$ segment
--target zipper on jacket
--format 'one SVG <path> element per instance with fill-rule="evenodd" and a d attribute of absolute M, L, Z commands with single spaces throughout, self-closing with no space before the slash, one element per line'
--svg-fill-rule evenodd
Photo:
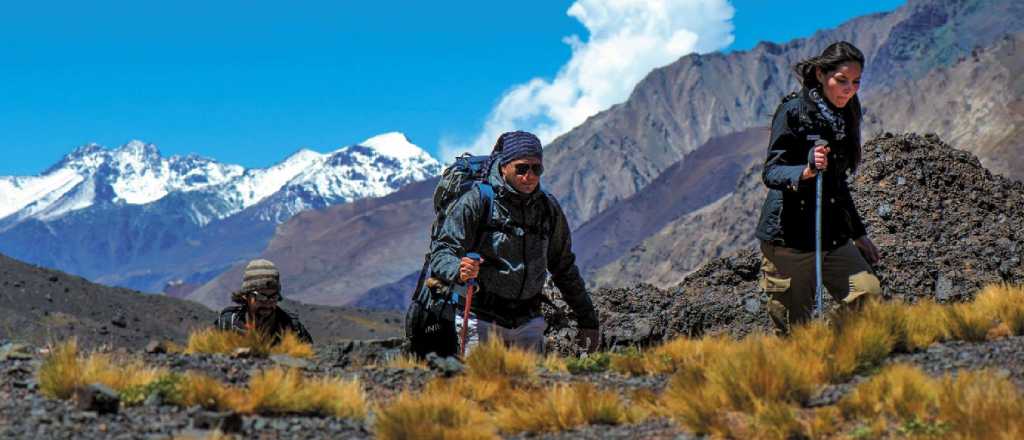
<path fill-rule="evenodd" d="M 523 222 L 520 228 L 523 232 L 522 241 L 522 259 L 524 267 L 523 274 L 523 279 L 522 277 L 520 292 L 517 298 L 518 300 L 522 300 L 529 272 L 528 272 L 527 249 L 526 242 L 528 234 L 525 228 L 526 213 L 525 206 L 525 201 L 520 200 L 519 203 L 521 217 Z"/>

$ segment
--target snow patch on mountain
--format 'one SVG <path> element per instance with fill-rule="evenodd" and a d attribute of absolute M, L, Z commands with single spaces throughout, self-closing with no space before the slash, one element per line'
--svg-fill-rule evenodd
<path fill-rule="evenodd" d="M 52 194 L 62 195 L 84 179 L 81 175 L 70 169 L 60 169 L 45 175 L 25 177 L 0 177 L 0 219 L 24 209 L 29 205 Z"/>
<path fill-rule="evenodd" d="M 383 196 L 411 182 L 428 178 L 441 172 L 440 164 L 401 133 L 391 132 L 372 137 L 363 142 L 324 154 L 303 148 L 276 165 L 261 169 L 247 169 L 239 165 L 225 164 L 195 155 L 163 157 L 155 145 L 135 140 L 113 150 L 90 143 L 77 148 L 41 175 L 28 177 L 0 177 L 0 229 L 30 218 L 48 220 L 101 203 L 143 205 L 154 203 L 173 193 L 184 194 L 187 215 L 200 225 L 228 217 L 261 204 L 259 219 L 280 222 L 305 209 L 320 208 L 361 198 Z"/>

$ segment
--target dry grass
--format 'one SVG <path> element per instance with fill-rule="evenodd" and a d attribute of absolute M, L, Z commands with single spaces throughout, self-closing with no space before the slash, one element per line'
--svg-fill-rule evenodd
<path fill-rule="evenodd" d="M 536 366 L 540 363 L 537 355 L 514 346 L 510 347 L 505 346 L 498 338 L 491 338 L 487 342 L 477 345 L 469 354 L 466 359 L 467 373 L 471 376 L 479 378 L 495 378 L 530 379 L 536 376 Z"/>
<path fill-rule="evenodd" d="M 951 324 L 949 329 L 952 339 L 976 342 L 985 341 L 989 330 L 998 324 L 998 320 L 990 311 L 971 303 L 957 304 L 950 306 L 946 309 L 948 321 Z"/>
<path fill-rule="evenodd" d="M 702 367 L 677 368 L 663 398 L 664 407 L 670 415 L 695 432 L 730 436 L 737 422 L 727 413 L 736 412 L 753 415 L 752 425 L 781 422 L 784 415 L 787 426 L 797 426 L 796 417 L 777 412 L 773 408 L 790 403 L 800 403 L 808 399 L 825 374 L 825 366 L 815 357 L 816 349 L 806 350 L 773 336 L 755 335 L 729 345 L 717 346 L 726 342 L 719 340 L 716 344 L 716 356 L 701 358 Z M 817 329 L 809 326 L 805 334 L 812 335 Z"/>
<path fill-rule="evenodd" d="M 553 373 L 567 373 L 568 369 L 564 358 L 554 353 L 550 353 L 540 362 L 540 368 Z"/>
<path fill-rule="evenodd" d="M 312 346 L 303 342 L 292 332 L 285 332 L 278 343 L 274 345 L 274 338 L 266 333 L 255 331 L 243 333 L 232 331 L 225 331 L 214 328 L 204 328 L 191 333 L 184 351 L 187 354 L 231 354 L 241 348 L 248 348 L 253 356 L 264 357 L 273 354 L 281 354 L 299 358 L 311 358 L 314 354 Z"/>
<path fill-rule="evenodd" d="M 405 355 L 404 355 L 394 357 L 388 360 L 384 365 L 385 368 L 398 369 L 428 369 L 427 365 L 424 360 L 418 359 L 413 356 Z"/>
<path fill-rule="evenodd" d="M 592 424 L 616 425 L 639 422 L 647 417 L 647 413 L 625 403 L 614 392 L 597 390 L 592 384 L 580 384 L 575 386 L 559 385 L 540 392 L 521 392 L 513 394 L 495 410 L 494 418 L 499 430 L 504 433 L 528 433 L 557 432 Z"/>
<path fill-rule="evenodd" d="M 383 440 L 416 439 L 457 440 L 496 439 L 495 429 L 485 413 L 472 401 L 447 394 L 426 392 L 417 394 L 402 393 L 388 405 L 381 409 L 377 414 L 374 426 L 374 431 L 377 437 Z"/>
<path fill-rule="evenodd" d="M 295 369 L 287 370 L 277 367 L 258 372 L 251 377 L 246 391 L 240 404 L 236 409 L 245 413 L 276 414 L 296 413 L 301 414 L 316 414 L 361 420 L 366 416 L 366 398 L 360 382 L 328 377 L 324 378 L 308 379 L 303 376 L 300 370 Z"/>
<path fill-rule="evenodd" d="M 294 332 L 288 331 L 283 334 L 279 343 L 271 346 L 270 350 L 270 354 L 278 354 L 285 355 L 297 358 L 311 358 L 315 355 L 312 345 L 301 341 Z"/>
<path fill-rule="evenodd" d="M 498 401 L 511 395 L 515 390 L 509 379 L 497 377 L 491 378 L 483 378 L 468 376 L 461 376 L 451 379 L 437 379 L 428 383 L 424 391 L 425 393 L 450 396 L 456 399 L 466 399 L 472 401 L 480 407 L 486 409 L 494 409 Z"/>
<path fill-rule="evenodd" d="M 619 353 L 611 353 L 610 366 L 611 370 L 623 374 L 635 376 L 646 375 L 651 368 L 649 364 L 650 360 L 644 353 L 636 349 L 629 349 Z"/>
<path fill-rule="evenodd" d="M 201 406 L 205 408 L 221 411 L 228 410 L 235 410 L 243 405 L 243 394 L 239 389 L 226 385 L 219 381 L 204 374 L 196 372 L 188 372 L 183 377 L 178 387 L 177 400 L 172 402 L 182 407 Z"/>
<path fill-rule="evenodd" d="M 989 370 L 961 371 L 956 378 L 948 376 L 942 381 L 939 393 L 939 418 L 951 426 L 950 438 L 977 439 L 1020 438 L 1019 434 L 1024 434 L 1024 400 L 1015 384 L 995 371 Z"/>
<path fill-rule="evenodd" d="M 831 349 L 831 355 L 827 358 L 828 376 L 832 381 L 841 381 L 858 372 L 862 371 L 875 365 L 891 353 L 898 340 L 898 336 L 893 334 L 891 327 L 882 323 L 877 323 L 860 316 L 855 316 L 842 323 Z"/>
<path fill-rule="evenodd" d="M 173 375 L 164 369 L 147 367 L 142 361 L 135 359 L 116 359 L 106 353 L 92 353 L 86 356 L 79 354 L 77 343 L 73 339 L 66 343 L 55 346 L 40 368 L 39 373 L 40 388 L 48 397 L 69 399 L 76 389 L 92 383 L 101 383 L 129 398 L 125 403 L 138 403 L 148 392 L 158 391 L 166 395 L 169 402 L 185 407 L 196 405 L 218 410 L 231 410 L 247 413 L 291 413 L 316 414 L 361 420 L 366 416 L 366 398 L 360 382 L 327 377 L 307 380 L 298 370 L 286 371 L 277 367 L 256 373 L 251 377 L 247 391 L 232 387 L 199 372 L 189 372 L 183 375 Z"/>
<path fill-rule="evenodd" d="M 904 364 L 898 364 L 889 367 L 859 386 L 839 403 L 839 407 L 847 414 L 860 418 L 874 418 L 884 416 L 900 420 L 925 420 L 931 418 L 938 401 L 939 388 L 935 380 L 929 377 L 918 368 Z"/>
<path fill-rule="evenodd" d="M 926 348 L 934 343 L 950 339 L 950 326 L 948 314 L 944 311 L 946 306 L 940 305 L 932 300 L 928 299 L 919 302 L 907 308 L 906 324 L 907 328 L 905 344 L 909 352 Z"/>
<path fill-rule="evenodd" d="M 117 358 L 105 353 L 91 353 L 85 356 L 80 355 L 76 339 L 72 339 L 64 343 L 54 346 L 39 368 L 38 381 L 42 392 L 49 397 L 63 399 L 70 398 L 76 389 L 94 383 L 101 383 L 118 392 L 135 387 L 142 387 L 169 373 L 164 369 L 146 367 L 142 361 L 134 358 Z"/>
<path fill-rule="evenodd" d="M 684 338 L 678 338 L 647 352 L 645 363 L 650 373 L 657 374 L 665 374 L 672 373 L 691 376 L 702 376 L 710 361 L 729 351 L 736 341 L 723 335 L 695 340 Z"/>

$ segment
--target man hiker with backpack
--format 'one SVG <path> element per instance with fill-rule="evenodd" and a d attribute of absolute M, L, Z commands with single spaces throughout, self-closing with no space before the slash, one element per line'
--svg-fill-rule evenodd
<path fill-rule="evenodd" d="M 541 188 L 540 177 L 544 173 L 542 145 L 532 133 L 517 131 L 501 134 L 488 160 L 480 165 L 481 180 L 468 187 L 444 212 L 443 222 L 436 223 L 429 256 L 429 278 L 423 285 L 440 292 L 432 295 L 450 302 L 466 300 L 460 294 L 469 280 L 476 280 L 476 289 L 471 305 L 472 316 L 468 325 L 472 340 L 483 342 L 495 336 L 507 344 L 542 353 L 545 345 L 545 321 L 541 313 L 542 291 L 549 273 L 575 315 L 579 330 L 577 341 L 591 352 L 599 348 L 600 338 L 598 317 L 575 262 L 567 220 L 555 198 Z M 455 328 L 434 333 L 435 344 L 455 349 Z M 453 308 L 447 315 L 460 322 L 462 309 Z M 480 254 L 478 260 L 467 257 L 471 253 Z M 456 293 L 456 300 L 449 300 L 452 291 Z"/>

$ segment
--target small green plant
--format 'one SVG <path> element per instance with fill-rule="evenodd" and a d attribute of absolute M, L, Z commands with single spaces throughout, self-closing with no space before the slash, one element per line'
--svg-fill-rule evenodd
<path fill-rule="evenodd" d="M 905 421 L 897 430 L 900 435 L 910 437 L 942 437 L 949 432 L 949 425 L 940 421 L 930 420 L 922 420 L 917 418 L 913 418 Z"/>
<path fill-rule="evenodd" d="M 123 404 L 128 406 L 132 406 L 141 404 L 151 395 L 157 395 L 163 402 L 177 402 L 181 400 L 181 392 L 180 387 L 184 377 L 179 374 L 171 373 L 161 376 L 150 383 L 130 386 L 120 392 L 120 397 Z"/>
<path fill-rule="evenodd" d="M 611 362 L 611 356 L 607 353 L 602 352 L 586 355 L 579 358 L 572 358 L 566 361 L 566 366 L 569 372 L 573 374 L 579 374 L 603 372 L 609 369 Z"/>

